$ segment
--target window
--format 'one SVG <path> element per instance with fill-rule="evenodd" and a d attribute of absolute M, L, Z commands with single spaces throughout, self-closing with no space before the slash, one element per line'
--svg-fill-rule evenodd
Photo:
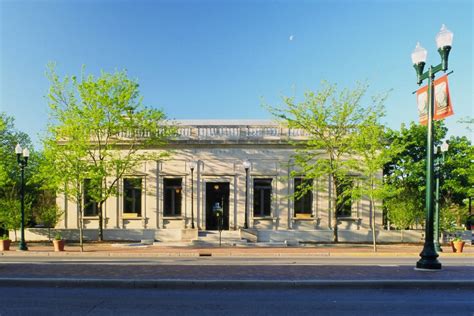
<path fill-rule="evenodd" d="M 294 201 L 294 208 L 295 216 L 300 215 L 298 214 L 311 215 L 312 213 L 312 208 L 313 196 L 312 190 L 311 188 L 302 195 L 295 196 Z M 312 179 L 296 178 L 294 180 L 294 187 L 295 193 L 303 187 L 308 186 L 312 188 L 313 184 Z"/>
<path fill-rule="evenodd" d="M 124 207 L 123 209 L 123 213 L 129 213 L 136 214 L 139 218 L 141 215 L 141 206 L 142 184 L 142 179 L 138 178 L 125 178 L 123 181 L 123 203 Z"/>
<path fill-rule="evenodd" d="M 94 201 L 91 195 L 91 191 L 93 188 L 91 179 L 86 179 L 84 180 L 83 195 L 83 205 L 84 209 L 83 212 L 84 216 L 98 216 L 98 202 Z"/>
<path fill-rule="evenodd" d="M 164 216 L 180 216 L 181 214 L 182 187 L 182 178 L 174 178 L 172 179 L 163 179 L 164 191 L 164 206 L 163 210 L 164 212 Z"/>
<path fill-rule="evenodd" d="M 254 216 L 258 217 L 265 216 L 270 216 L 271 214 L 272 179 L 254 179 L 254 203 L 253 208 L 254 212 Z"/>
<path fill-rule="evenodd" d="M 336 205 L 336 211 L 337 217 L 350 217 L 352 214 L 352 200 L 351 193 L 353 185 L 353 181 L 349 179 L 339 180 L 336 188 L 338 199 Z"/>

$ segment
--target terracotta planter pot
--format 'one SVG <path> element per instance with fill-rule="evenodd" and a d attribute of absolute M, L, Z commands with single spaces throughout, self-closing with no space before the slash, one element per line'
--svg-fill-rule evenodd
<path fill-rule="evenodd" d="M 10 248 L 11 240 L 0 240 L 0 251 L 6 251 L 10 250 Z"/>
<path fill-rule="evenodd" d="M 55 252 L 64 251 L 65 241 L 63 240 L 53 240 L 54 250 Z"/>
<path fill-rule="evenodd" d="M 461 253 L 463 252 L 463 248 L 465 244 L 465 242 L 463 241 L 455 241 L 451 242 L 451 247 L 452 245 L 453 252 L 457 253 Z"/>

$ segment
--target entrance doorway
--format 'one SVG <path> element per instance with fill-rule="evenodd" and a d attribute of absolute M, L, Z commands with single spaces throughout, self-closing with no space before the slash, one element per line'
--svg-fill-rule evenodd
<path fill-rule="evenodd" d="M 215 209 L 218 207 L 222 207 L 223 211 L 223 230 L 229 230 L 229 182 L 210 182 L 206 184 L 206 230 L 218 230 L 217 218 L 215 214 Z"/>

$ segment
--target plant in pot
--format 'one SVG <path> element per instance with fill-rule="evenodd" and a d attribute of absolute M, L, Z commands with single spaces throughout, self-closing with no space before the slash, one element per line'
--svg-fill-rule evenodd
<path fill-rule="evenodd" d="M 66 241 L 62 239 L 62 237 L 60 233 L 56 233 L 55 237 L 53 241 L 54 249 L 55 252 L 64 251 L 65 242 Z"/>
<path fill-rule="evenodd" d="M 7 235 L 2 235 L 4 236 L 0 237 L 0 251 L 8 251 L 10 248 L 11 241 Z"/>
<path fill-rule="evenodd" d="M 453 250 L 453 252 L 458 253 L 462 253 L 465 243 L 461 238 L 462 237 L 456 237 L 451 241 L 451 245 Z"/>

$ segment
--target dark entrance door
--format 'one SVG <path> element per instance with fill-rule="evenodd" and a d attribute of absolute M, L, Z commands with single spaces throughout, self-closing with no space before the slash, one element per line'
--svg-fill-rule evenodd
<path fill-rule="evenodd" d="M 206 230 L 218 230 L 217 218 L 213 210 L 217 207 L 223 207 L 223 230 L 229 230 L 229 182 L 212 182 L 210 183 L 206 183 Z"/>

